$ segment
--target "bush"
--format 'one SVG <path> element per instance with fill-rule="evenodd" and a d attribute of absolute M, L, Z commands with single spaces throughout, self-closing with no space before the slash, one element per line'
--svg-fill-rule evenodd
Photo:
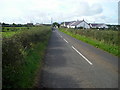
<path fill-rule="evenodd" d="M 20 69 L 26 66 L 26 64 L 29 60 L 26 61 L 25 58 L 28 54 L 27 55 L 27 50 L 32 49 L 30 48 L 34 48 L 32 47 L 38 44 L 36 43 L 42 43 L 48 40 L 50 33 L 51 32 L 49 26 L 48 28 L 46 27 L 38 28 L 40 27 L 35 27 L 31 29 L 15 35 L 9 38 L 3 38 L 2 47 L 3 45 L 2 49 L 3 53 L 2 51 L 2 61 L 3 77 L 2 81 L 3 79 L 3 88 L 20 87 L 21 87 L 20 84 L 18 84 L 21 80 L 21 78 L 19 78 L 23 76 L 20 76 L 23 71 L 25 70 L 22 69 Z M 28 72 L 33 72 L 32 69 Z M 30 81 L 25 81 L 28 82 Z"/>
<path fill-rule="evenodd" d="M 118 38 L 118 31 L 108 30 L 77 30 L 77 34 L 87 36 L 85 37 L 90 37 L 99 41 L 101 41 L 108 44 L 113 45 L 119 45 L 118 41 L 119 43 Z M 75 32 L 74 29 L 73 32 Z"/>
<path fill-rule="evenodd" d="M 120 56 L 119 49 L 120 42 L 119 41 L 119 37 L 118 39 L 119 35 L 119 31 L 109 30 L 94 30 L 96 29 L 92 30 L 94 29 L 83 30 L 79 29 L 80 30 L 68 29 L 70 30 L 63 28 L 62 28 L 59 30 L 69 35 L 85 42 L 91 44 L 96 47 L 99 48 L 103 49 L 104 50 L 117 56 Z"/>

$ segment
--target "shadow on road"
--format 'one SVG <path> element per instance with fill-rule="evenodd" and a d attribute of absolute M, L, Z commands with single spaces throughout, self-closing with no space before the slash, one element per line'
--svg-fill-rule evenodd
<path fill-rule="evenodd" d="M 70 88 L 79 87 L 78 82 L 75 81 L 71 76 L 58 74 L 53 72 L 48 72 L 50 71 L 43 70 L 42 73 L 41 79 L 42 77 L 41 82 L 41 83 L 39 87 L 44 88 Z"/>
<path fill-rule="evenodd" d="M 44 64 L 41 74 L 41 79 L 39 83 L 39 86 L 37 87 L 42 88 L 63 88 L 67 87 L 65 88 L 70 87 L 68 88 L 72 87 L 70 88 L 74 87 L 78 87 L 77 82 L 70 76 L 71 75 L 67 73 L 65 68 L 68 68 L 66 67 L 67 62 L 65 56 L 64 57 L 65 53 L 67 53 L 65 44 L 62 39 L 60 39 L 55 33 L 57 32 L 53 32 L 50 40 L 49 43 L 46 55 L 44 62 Z"/>

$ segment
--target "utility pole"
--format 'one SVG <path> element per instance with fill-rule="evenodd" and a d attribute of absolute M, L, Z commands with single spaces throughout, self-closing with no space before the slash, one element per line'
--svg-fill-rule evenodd
<path fill-rule="evenodd" d="M 52 27 L 53 20 L 51 17 L 51 25 Z"/>
<path fill-rule="evenodd" d="M 54 30 L 52 24 L 53 24 L 53 20 L 51 16 L 51 26 L 52 30 Z"/>

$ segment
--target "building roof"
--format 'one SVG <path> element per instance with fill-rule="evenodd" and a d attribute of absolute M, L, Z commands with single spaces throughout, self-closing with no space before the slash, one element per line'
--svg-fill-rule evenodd
<path fill-rule="evenodd" d="M 68 24 L 70 25 L 74 24 L 76 21 L 72 21 Z"/>
<path fill-rule="evenodd" d="M 82 22 L 83 22 L 83 20 L 81 21 L 77 21 L 70 26 L 76 26 Z"/>
<path fill-rule="evenodd" d="M 72 22 L 64 22 L 66 26 L 67 25 Z"/>
<path fill-rule="evenodd" d="M 27 23 L 27 25 L 33 25 L 33 23 Z"/>

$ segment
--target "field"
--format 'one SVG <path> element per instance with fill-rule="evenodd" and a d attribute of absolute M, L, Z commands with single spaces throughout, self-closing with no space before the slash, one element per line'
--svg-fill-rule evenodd
<path fill-rule="evenodd" d="M 2 31 L 1 33 L 3 38 L 6 37 L 4 38 L 8 38 L 16 34 L 21 33 L 25 31 L 30 30 L 33 28 L 36 28 L 34 27 L 4 27 L 3 26 Z"/>
<path fill-rule="evenodd" d="M 34 87 L 35 79 L 36 76 L 42 65 L 42 61 L 44 57 L 47 44 L 51 34 L 51 27 L 47 26 L 43 26 L 39 27 L 14 27 L 14 30 L 13 31 L 10 29 L 13 29 L 12 27 L 5 27 L 4 30 L 8 30 L 8 28 L 9 28 L 9 31 L 1 32 L 3 34 L 2 41 L 2 72 L 2 78 L 3 88 L 30 88 Z"/>
<path fill-rule="evenodd" d="M 119 56 L 120 56 L 120 53 L 118 51 L 120 43 L 118 37 L 119 31 L 109 30 L 99 30 L 95 29 L 97 30 L 93 29 L 86 30 L 80 29 L 72 29 L 64 28 L 60 28 L 60 32 L 61 31 L 79 40 L 81 40 L 94 46 L 98 48 L 100 48 L 114 55 Z"/>

